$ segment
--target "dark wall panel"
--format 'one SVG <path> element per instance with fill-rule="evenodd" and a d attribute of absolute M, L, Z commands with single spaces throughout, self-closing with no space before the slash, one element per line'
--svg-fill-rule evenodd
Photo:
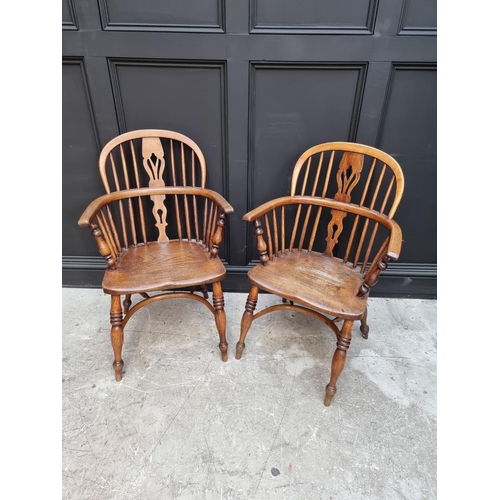
<path fill-rule="evenodd" d="M 226 144 L 225 65 L 221 63 L 158 63 L 139 61 L 120 61 L 112 60 L 110 64 L 114 85 L 115 99 L 122 131 L 150 128 L 155 128 L 171 130 L 184 134 L 194 140 L 204 153 L 207 163 L 207 186 L 227 196 L 225 182 L 227 161 Z"/>
<path fill-rule="evenodd" d="M 417 34 L 421 32 L 424 34 L 428 34 L 437 30 L 437 0 L 405 0 L 403 7 L 402 24 L 401 26 L 402 34 Z"/>
<path fill-rule="evenodd" d="M 163 0 L 143 0 L 139 3 L 135 0 L 100 0 L 100 6 L 101 16 L 104 21 L 104 27 L 116 27 L 133 29 L 150 28 L 213 28 L 222 28 L 222 0 L 171 0 L 167 2 Z"/>
<path fill-rule="evenodd" d="M 88 92 L 83 62 L 75 60 L 65 60 L 62 67 L 62 224 L 62 251 L 63 255 L 93 256 L 98 254 L 95 242 L 90 235 L 90 231 L 77 226 L 78 219 L 89 203 L 96 197 L 104 194 L 98 172 L 97 164 L 99 149 L 90 98 Z"/>
<path fill-rule="evenodd" d="M 253 68 L 252 94 L 253 100 L 250 104 L 250 124 L 251 133 L 249 170 L 251 191 L 250 206 L 254 207 L 277 196 L 288 194 L 293 166 L 301 154 L 307 149 L 322 142 L 352 140 L 355 134 L 359 111 L 360 95 L 364 80 L 365 67 L 361 65 L 332 66 L 294 65 L 269 65 L 255 64 Z"/>
<path fill-rule="evenodd" d="M 77 30 L 76 17 L 74 7 L 73 0 L 62 0 L 62 25 L 63 29 Z"/>
<path fill-rule="evenodd" d="M 395 218 L 402 228 L 404 241 L 400 262 L 429 263 L 437 261 L 437 133 L 437 72 L 435 66 L 416 66 L 394 65 L 385 117 L 381 131 L 380 148 L 395 157 L 402 167 L 405 177 L 405 193 Z"/>
<path fill-rule="evenodd" d="M 300 28 L 319 29 L 347 29 L 351 28 L 364 29 L 370 29 L 373 21 L 377 0 L 352 0 L 348 2 L 341 0 L 310 0 L 306 2 L 299 0 L 251 0 L 253 23 L 253 28 L 275 28 L 296 29 Z"/>

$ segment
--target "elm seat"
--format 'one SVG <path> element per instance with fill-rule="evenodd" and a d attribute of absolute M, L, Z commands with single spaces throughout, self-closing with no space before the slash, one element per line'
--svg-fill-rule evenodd
<path fill-rule="evenodd" d="M 347 142 L 329 142 L 309 148 L 299 157 L 292 172 L 290 194 L 264 203 L 243 216 L 243 220 L 253 224 L 260 263 L 246 273 L 251 285 L 241 322 L 240 337 L 236 345 L 236 359 L 240 359 L 245 348 L 245 339 L 253 321 L 268 313 L 281 310 L 306 314 L 324 323 L 332 329 L 337 338 L 337 346 L 332 359 L 330 380 L 325 390 L 324 406 L 329 406 L 337 390 L 336 384 L 345 364 L 347 352 L 350 345 L 354 320 L 361 320 L 361 334 L 366 340 L 369 330 L 367 319 L 367 301 L 370 291 L 389 262 L 398 259 L 402 243 L 401 229 L 393 218 L 404 191 L 404 180 L 401 168 L 395 159 L 383 151 L 366 145 Z M 282 298 L 281 303 L 269 306 L 256 313 L 258 294 L 261 289 Z M 286 332 L 283 332 L 283 341 L 286 346 Z"/>
<path fill-rule="evenodd" d="M 159 300 L 178 298 L 193 299 L 205 305 L 214 316 L 222 359 L 227 362 L 226 321 L 222 283 L 227 271 L 219 257 L 219 252 L 226 215 L 233 212 L 233 208 L 219 193 L 206 188 L 206 164 L 204 156 L 198 145 L 188 137 L 173 131 L 148 129 L 129 132 L 119 135 L 106 144 L 99 157 L 99 170 L 106 194 L 92 201 L 78 221 L 79 226 L 90 228 L 99 252 L 105 259 L 107 266 L 102 283 L 103 291 L 111 296 L 110 320 L 111 324 L 111 341 L 114 354 L 113 366 L 116 382 L 122 379 L 123 367 L 122 352 L 125 326 L 132 315 L 141 308 Z M 208 301 L 209 295 L 207 284 L 212 287 L 212 304 Z M 132 295 L 138 301 L 132 306 Z M 185 318 L 189 321 L 189 308 Z"/>
<path fill-rule="evenodd" d="M 363 278 L 358 269 L 353 269 L 340 259 L 327 257 L 317 252 L 286 252 L 264 266 L 257 265 L 248 272 L 247 277 L 251 283 L 268 292 L 284 298 L 288 300 L 333 316 L 345 315 L 348 319 L 360 320 L 366 307 L 367 296 L 357 297 L 357 293 L 363 282 Z"/>
<path fill-rule="evenodd" d="M 145 245 L 128 248 L 120 257 L 116 264 L 116 270 L 106 270 L 102 285 L 105 293 L 122 295 L 132 293 L 149 292 L 179 288 L 189 288 L 203 284 L 207 284 L 223 280 L 226 275 L 226 270 L 220 259 L 212 259 L 200 244 L 186 241 L 172 241 L 165 243 L 151 242 Z"/>

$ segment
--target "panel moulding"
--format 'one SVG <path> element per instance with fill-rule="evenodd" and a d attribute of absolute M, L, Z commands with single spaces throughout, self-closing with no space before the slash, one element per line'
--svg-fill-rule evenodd
<path fill-rule="evenodd" d="M 76 13 L 74 5 L 74 0 L 66 0 L 68 6 L 70 18 L 70 20 L 64 20 L 62 23 L 62 29 L 65 30 L 70 31 L 74 31 L 79 29 L 78 26 Z"/>
<path fill-rule="evenodd" d="M 225 33 L 225 2 L 222 0 L 217 0 L 217 11 L 218 23 L 213 25 L 209 24 L 191 24 L 157 23 L 123 23 L 113 22 L 110 18 L 109 10 L 107 0 L 98 0 L 99 7 L 101 18 L 102 29 L 106 31 L 155 31 L 162 32 L 213 33 Z"/>
<path fill-rule="evenodd" d="M 258 23 L 257 4 L 258 0 L 250 0 L 250 21 L 249 32 L 253 34 L 320 34 L 329 35 L 333 34 L 342 35 L 373 35 L 375 26 L 379 0 L 371 0 L 367 9 L 365 25 L 359 26 L 339 26 L 325 25 L 321 26 L 293 25 L 284 26 L 280 25 L 266 25 Z"/>

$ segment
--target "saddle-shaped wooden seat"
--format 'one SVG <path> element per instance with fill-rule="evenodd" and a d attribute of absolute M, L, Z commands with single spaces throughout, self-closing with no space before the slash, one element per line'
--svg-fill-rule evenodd
<path fill-rule="evenodd" d="M 102 285 L 105 293 L 112 294 L 120 294 L 149 292 L 181 288 L 185 289 L 222 280 L 226 275 L 226 270 L 220 259 L 212 259 L 209 254 L 197 243 L 182 241 L 174 241 L 166 243 L 151 242 L 146 245 L 129 248 L 123 253 L 114 270 L 106 270 Z M 203 276 L 202 284 L 199 276 Z"/>
<path fill-rule="evenodd" d="M 316 252 L 298 251 L 286 253 L 271 261 L 265 266 L 257 265 L 248 272 L 248 278 L 251 283 L 268 292 L 279 296 L 290 301 L 336 317 L 343 315 L 353 320 L 361 320 L 366 307 L 367 296 L 358 297 L 357 293 L 363 282 L 363 277 L 359 271 L 345 264 L 341 259 L 328 257 Z M 289 273 L 292 268 L 294 273 Z"/>

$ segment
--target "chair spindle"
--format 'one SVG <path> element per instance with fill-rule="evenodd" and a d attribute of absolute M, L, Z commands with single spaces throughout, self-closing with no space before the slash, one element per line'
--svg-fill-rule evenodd
<path fill-rule="evenodd" d="M 270 258 L 270 260 L 273 260 L 274 256 L 273 247 L 273 242 L 272 240 L 270 228 L 268 214 L 266 213 L 264 217 L 265 219 L 266 232 L 267 238 L 268 254 Z"/>
<path fill-rule="evenodd" d="M 274 240 L 274 244 L 275 256 L 278 257 L 279 253 L 279 248 L 278 231 L 277 218 L 276 213 L 276 209 L 273 209 L 272 214 L 273 212 L 273 226 Z"/>
<path fill-rule="evenodd" d="M 147 241 L 147 237 L 144 210 L 142 197 L 139 197 L 137 202 L 139 209 L 139 214 L 141 230 L 144 245 Z M 141 185 L 139 178 L 139 173 L 136 155 L 134 144 L 132 139 L 129 141 L 132 157 L 136 186 L 138 189 Z"/>

